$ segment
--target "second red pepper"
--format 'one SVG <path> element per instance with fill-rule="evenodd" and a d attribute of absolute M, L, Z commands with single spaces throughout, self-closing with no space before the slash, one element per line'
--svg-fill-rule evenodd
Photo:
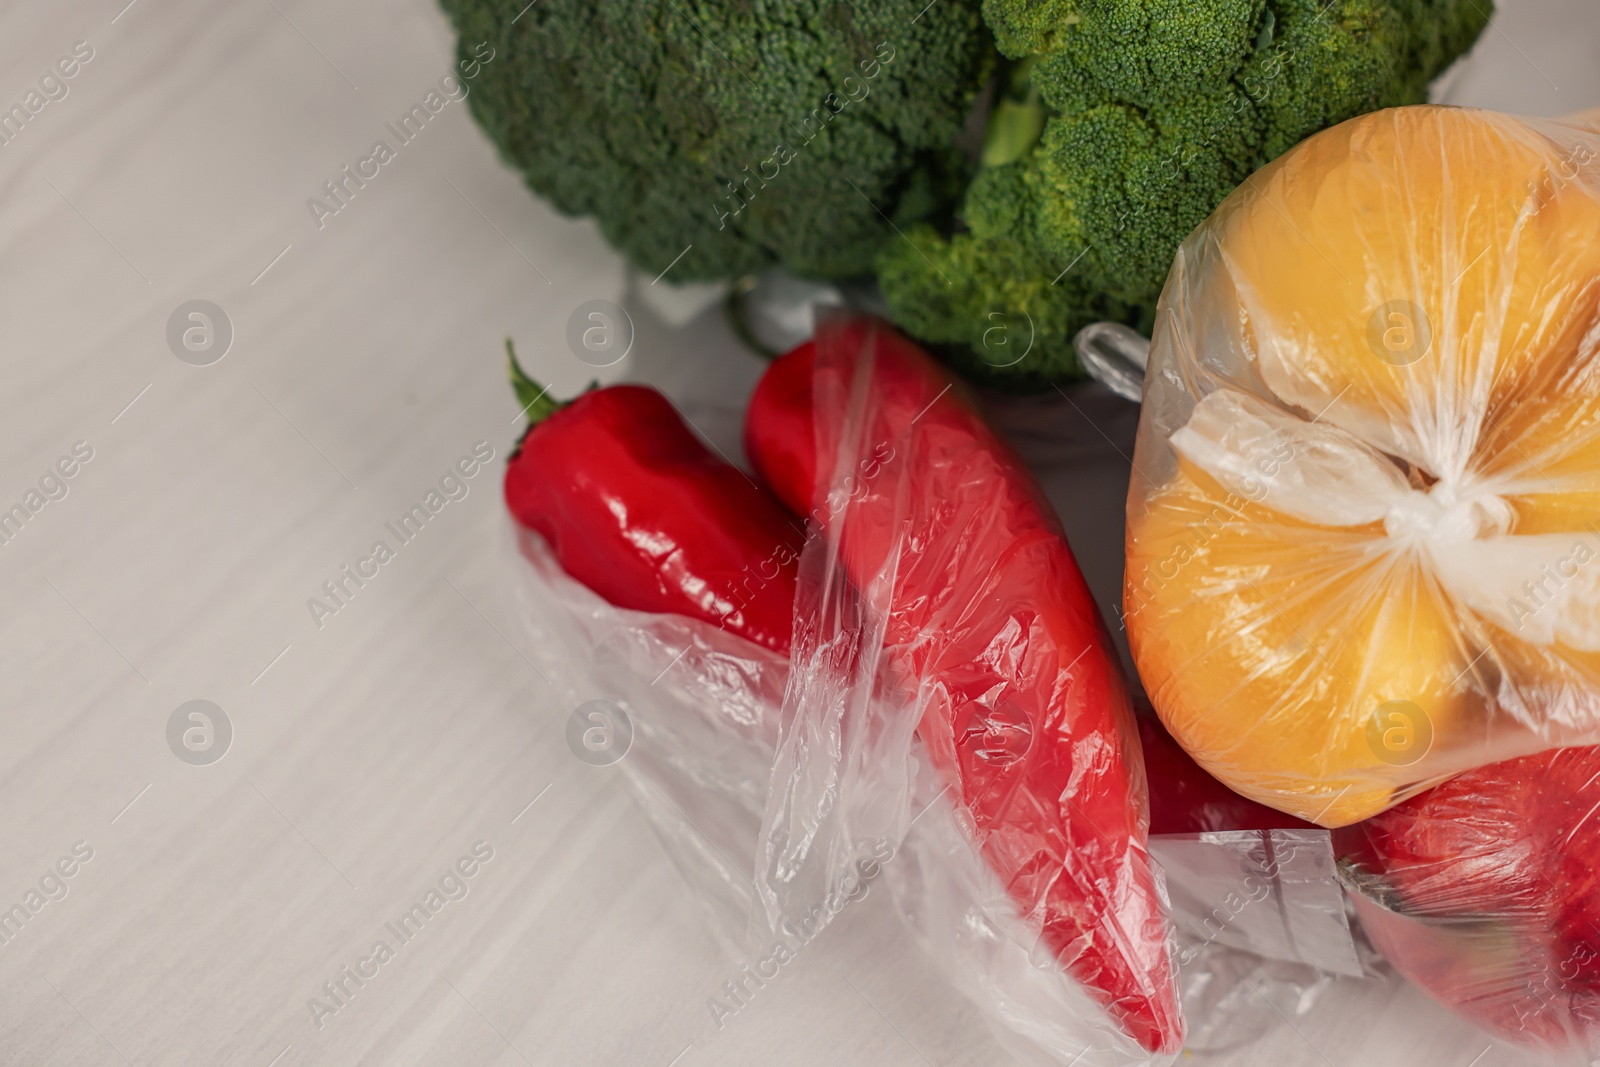
<path fill-rule="evenodd" d="M 935 767 L 948 776 L 957 802 L 971 814 L 984 858 L 1062 965 L 1098 999 L 1113 1020 L 1148 1051 L 1176 1052 L 1184 1039 L 1165 920 L 1146 846 L 1147 795 L 1127 689 L 1098 612 L 1053 512 L 1022 463 L 970 407 L 949 376 L 920 350 L 873 319 L 854 318 L 823 323 L 815 340 L 776 360 L 755 390 L 746 427 L 747 453 L 781 501 L 834 530 L 845 567 L 867 600 L 884 613 L 884 647 L 892 668 L 932 694 L 918 731 Z"/>

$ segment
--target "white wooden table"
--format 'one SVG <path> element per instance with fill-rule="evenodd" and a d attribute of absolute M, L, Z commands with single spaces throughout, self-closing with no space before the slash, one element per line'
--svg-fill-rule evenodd
<path fill-rule="evenodd" d="M 9 108 L 81 40 L 75 73 L 0 151 L 0 509 L 23 503 L 62 456 L 93 451 L 0 549 L 0 579 L 10 609 L 0 618 L 0 909 L 24 906 L 0 947 L 0 1062 L 8 1065 L 595 1064 L 987 1064 L 1005 1061 L 973 1010 L 930 973 L 878 894 L 867 899 L 720 1030 L 705 1007 L 729 970 L 702 926 L 696 904 L 612 775 L 575 761 L 562 740 L 567 709 L 544 701 L 503 587 L 497 469 L 516 433 L 499 343 L 509 333 L 558 395 L 574 392 L 592 375 L 561 340 L 569 312 L 585 299 L 627 300 L 639 328 L 631 358 L 608 372 L 662 383 L 725 448 L 736 445 L 738 405 L 758 372 L 711 308 L 683 323 L 694 294 L 662 295 L 629 274 L 588 223 L 561 218 L 530 197 L 455 101 L 320 228 L 305 204 L 447 72 L 454 58 L 446 21 L 426 0 L 30 3 L 0 13 L 0 107 Z M 1488 1067 L 1521 1062 L 1397 983 L 1344 983 L 1247 1052 L 1194 1056 L 1184 1062 Z M 1600 103 L 1600 13 L 1591 0 L 1502 0 L 1502 14 L 1449 99 L 1545 115 Z M 319 627 L 306 605 L 482 440 L 497 459 Z M 1067 516 L 1102 596 L 1116 585 L 1120 472 L 1110 444 L 1088 448 L 1102 473 Z M 176 359 L 165 334 L 175 309 L 199 298 L 223 309 L 234 335 L 222 360 L 198 367 Z M 179 760 L 167 739 L 175 708 L 199 698 L 221 707 L 233 731 L 223 759 L 203 766 Z M 384 962 L 362 964 L 386 929 L 466 857 L 462 890 Z"/>

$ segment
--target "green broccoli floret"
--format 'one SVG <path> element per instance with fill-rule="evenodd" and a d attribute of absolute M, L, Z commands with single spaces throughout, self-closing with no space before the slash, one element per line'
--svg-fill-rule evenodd
<path fill-rule="evenodd" d="M 954 145 L 975 98 L 992 71 L 995 51 L 974 0 L 941 0 L 929 6 L 907 0 L 543 0 L 528 6 L 509 0 L 442 0 L 456 27 L 463 59 L 482 41 L 497 50 L 470 87 L 472 112 L 532 188 L 566 214 L 595 216 L 605 237 L 643 271 L 654 274 L 672 266 L 670 280 L 714 279 L 755 271 L 777 260 L 803 275 L 840 279 L 870 274 L 876 253 L 903 227 L 948 211 L 959 199 L 972 168 Z"/>
<path fill-rule="evenodd" d="M 984 164 L 963 201 L 963 230 L 947 237 L 926 224 L 886 247 L 879 261 L 879 284 L 897 322 L 924 340 L 971 351 L 950 357 L 975 375 L 1012 388 L 1035 389 L 1079 373 L 1070 338 L 1086 323 L 1107 318 L 1146 328 L 1178 245 L 1249 174 L 1309 135 L 1353 116 L 1384 107 L 1425 101 L 1428 83 L 1476 40 L 1488 21 L 1487 0 L 987 0 L 983 10 L 1001 51 L 1016 61 L 1004 99 L 992 114 Z M 998 321 L 1032 322 L 1036 341 L 1028 358 L 1009 366 L 992 358 L 993 325 Z M 1029 101 L 1045 116 L 1035 142 L 1024 149 Z"/>

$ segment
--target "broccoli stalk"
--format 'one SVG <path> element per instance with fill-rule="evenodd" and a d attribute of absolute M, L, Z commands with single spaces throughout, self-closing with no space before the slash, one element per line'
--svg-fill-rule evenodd
<path fill-rule="evenodd" d="M 1425 101 L 1429 82 L 1472 45 L 1487 23 L 1488 0 L 1037 0 L 984 0 L 984 13 L 1001 52 L 1016 62 L 1001 104 L 993 111 L 984 162 L 963 200 L 963 231 L 947 236 L 927 224 L 908 231 L 909 241 L 888 244 L 878 261 L 880 286 L 896 321 L 975 377 L 1013 388 L 1037 389 L 1079 374 L 1070 339 L 1086 323 L 1107 318 L 1146 328 L 1178 244 L 1254 171 L 1307 136 L 1346 119 L 1378 108 Z M 996 358 L 997 321 L 1033 339 L 1027 358 Z M 1048 114 L 1036 139 L 1025 138 L 1032 98 Z"/>
<path fill-rule="evenodd" d="M 1028 154 L 1039 141 L 1049 114 L 1031 77 L 1035 57 L 1028 57 L 1010 66 L 1003 76 L 1004 91 L 996 101 L 987 121 L 979 165 L 987 168 L 1014 162 Z"/>

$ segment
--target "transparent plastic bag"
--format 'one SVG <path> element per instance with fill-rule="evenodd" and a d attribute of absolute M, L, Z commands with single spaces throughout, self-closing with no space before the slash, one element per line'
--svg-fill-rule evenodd
<path fill-rule="evenodd" d="M 1365 974 L 1349 925 L 1330 832 L 1319 828 L 1223 831 L 1151 837 L 1151 849 L 1166 873 L 1175 924 L 1187 939 L 1177 955 L 1180 967 L 1199 959 L 1201 948 L 1212 945 L 1236 949 L 1261 958 L 1301 964 L 1328 973 L 1359 978 Z"/>
<path fill-rule="evenodd" d="M 698 895 L 715 936 L 731 959 L 744 960 L 776 943 L 807 942 L 829 927 L 861 879 L 882 879 L 900 914 L 944 976 L 981 1008 L 999 1042 L 1021 1062 L 1048 1067 L 1150 1064 L 1171 1059 L 1145 1055 L 1105 1017 L 1104 1011 L 1038 942 L 1038 937 L 974 847 L 969 829 L 919 747 L 907 742 L 898 771 L 874 789 L 887 805 L 904 805 L 904 818 L 858 825 L 854 834 L 826 837 L 827 853 L 842 860 L 825 878 L 786 895 L 786 906 L 770 912 L 758 895 L 754 878 L 790 665 L 777 655 L 698 620 L 616 609 L 563 573 L 538 534 L 510 526 L 517 561 L 513 589 L 530 637 L 534 665 L 555 691 L 557 705 L 572 707 L 566 737 L 580 759 L 618 768 L 672 860 Z M 605 745 L 587 749 L 580 728 L 603 728 Z M 879 718 L 905 713 L 879 707 Z"/>
<path fill-rule="evenodd" d="M 1129 500 L 1125 605 L 1130 643 L 1145 687 L 1168 729 L 1203 766 L 1242 794 L 1326 827 L 1353 823 L 1464 769 L 1557 746 L 1600 741 L 1600 240 L 1600 129 L 1593 116 L 1540 122 L 1463 109 L 1413 106 L 1366 115 L 1310 138 L 1246 181 L 1181 248 L 1162 298 L 1150 358 Z"/>
<path fill-rule="evenodd" d="M 675 864 L 694 888 L 722 948 L 734 955 L 746 954 L 751 917 L 760 911 L 751 879 L 753 849 L 766 795 L 779 709 L 789 672 L 787 658 L 709 624 L 682 616 L 631 611 L 613 606 L 566 574 L 538 534 L 508 521 L 507 536 L 514 548 L 511 586 L 536 668 L 552 690 L 550 704 L 571 710 L 565 725 L 567 745 L 585 762 L 619 769 Z"/>
<path fill-rule="evenodd" d="M 1349 917 L 1331 832 L 1254 802 L 1232 792 L 1196 764 L 1163 729 L 1147 704 L 1135 703 L 1150 792 L 1151 830 L 1149 850 L 1165 872 L 1190 1032 L 1187 1048 L 1195 1049 L 1197 1020 L 1188 1005 L 1201 987 L 1215 994 L 1219 976 L 1205 977 L 1210 969 L 1237 970 L 1238 964 L 1222 961 L 1230 951 L 1350 978 L 1366 977 L 1367 969 Z M 1216 1033 L 1218 1021 L 1208 1017 L 1205 1031 Z M 1309 997 L 1298 993 L 1294 1002 L 1309 1008 Z M 1271 981 L 1272 973 L 1265 970 L 1255 977 Z"/>
<path fill-rule="evenodd" d="M 1540 1063 L 1587 1065 L 1600 1055 L 1600 828 L 1593 817 L 1600 808 L 1600 747 L 1555 750 L 1474 769 L 1358 825 L 1336 832 L 1343 874 L 1366 934 L 1398 971 L 1452 1010 L 1501 1039 L 1541 1049 Z"/>
<path fill-rule="evenodd" d="M 508 523 L 513 591 L 534 665 L 553 691 L 552 705 L 573 709 L 564 727 L 576 755 L 620 772 L 663 847 L 702 905 L 709 928 L 732 963 L 769 953 L 776 938 L 803 944 L 826 928 L 850 894 L 850 871 L 842 872 L 843 892 L 828 893 L 779 919 L 775 932 L 751 882 L 789 665 L 779 656 L 700 621 L 615 608 L 563 573 L 538 535 Z M 911 813 L 903 840 L 863 842 L 870 866 L 862 876 L 888 887 L 898 912 L 949 982 L 979 1005 L 999 1043 L 1019 1062 L 1051 1067 L 1157 1062 L 1099 1035 L 1084 1039 L 1104 1013 L 1051 956 L 1035 950 L 1037 939 L 977 851 L 933 768 L 914 750 L 908 784 Z M 1284 1022 L 1280 1011 L 1311 1012 L 1328 980 L 1313 967 L 1344 959 L 1350 949 L 1336 938 L 1298 938 L 1291 963 L 1268 958 L 1287 943 L 1276 931 L 1318 925 L 1326 914 L 1327 887 L 1291 875 L 1321 865 L 1322 843 L 1272 841 L 1272 835 L 1307 831 L 1251 830 L 1156 836 L 1151 848 L 1175 885 L 1172 955 L 1179 962 L 1191 1051 L 1243 1049 Z M 572 723 L 606 730 L 590 749 Z"/>

